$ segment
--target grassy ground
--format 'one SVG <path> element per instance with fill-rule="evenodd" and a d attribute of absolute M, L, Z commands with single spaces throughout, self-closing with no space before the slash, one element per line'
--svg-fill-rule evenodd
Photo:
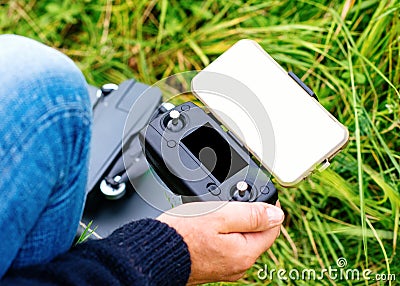
<path fill-rule="evenodd" d="M 349 128 L 351 135 L 349 145 L 335 159 L 331 167 L 322 173 L 316 174 L 293 189 L 280 189 L 280 200 L 287 214 L 282 234 L 270 251 L 264 254 L 239 284 L 317 285 L 330 284 L 345 285 L 390 284 L 371 281 L 330 280 L 326 277 L 321 281 L 281 281 L 277 279 L 261 281 L 256 275 L 260 267 L 291 269 L 313 268 L 317 270 L 336 265 L 337 258 L 347 258 L 347 268 L 369 269 L 374 273 L 397 273 L 397 284 L 400 279 L 399 221 L 400 213 L 400 142 L 399 138 L 400 124 L 400 84 L 400 1 L 378 0 L 354 1 L 285 1 L 281 0 L 263 1 L 178 1 L 116 0 L 80 1 L 76 0 L 54 1 L 0 1 L 0 33 L 15 33 L 35 38 L 62 51 L 74 59 L 83 71 L 90 83 L 98 85 L 107 82 L 119 82 L 132 77 L 150 84 L 164 77 L 175 73 L 204 67 L 240 38 L 250 38 L 256 40 L 279 62 L 287 69 L 295 71 L 318 95 L 321 103 Z"/>

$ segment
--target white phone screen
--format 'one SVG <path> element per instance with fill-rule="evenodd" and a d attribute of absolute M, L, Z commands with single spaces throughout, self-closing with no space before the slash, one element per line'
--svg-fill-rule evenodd
<path fill-rule="evenodd" d="M 246 147 L 283 186 L 291 186 L 297 183 L 314 170 L 317 165 L 338 152 L 348 139 L 348 130 L 340 123 L 288 75 L 286 71 L 267 54 L 256 42 L 249 40 L 241 40 L 234 45 L 192 79 L 192 90 L 217 118 L 244 143 Z"/>

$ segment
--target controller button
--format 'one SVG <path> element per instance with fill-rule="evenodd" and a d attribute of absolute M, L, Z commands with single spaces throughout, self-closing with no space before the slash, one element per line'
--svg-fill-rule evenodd
<path fill-rule="evenodd" d="M 210 183 L 208 184 L 207 185 L 207 189 L 212 195 L 216 196 L 220 195 L 221 191 L 219 187 L 214 183 Z"/>
<path fill-rule="evenodd" d="M 264 185 L 266 186 L 262 186 L 261 189 L 261 193 L 266 195 L 269 194 L 270 190 L 268 186 L 269 185 Z"/>
<path fill-rule="evenodd" d="M 101 88 L 102 95 L 105 96 L 106 96 L 113 92 L 113 91 L 117 91 L 118 89 L 118 85 L 111 83 L 107 83 L 109 84 L 104 84 Z"/>
<path fill-rule="evenodd" d="M 180 109 L 183 111 L 188 111 L 190 108 L 190 106 L 188 105 L 182 105 Z"/>
<path fill-rule="evenodd" d="M 167 140 L 167 146 L 171 148 L 174 148 L 177 144 L 177 142 L 173 140 L 169 140 L 168 142 Z"/>

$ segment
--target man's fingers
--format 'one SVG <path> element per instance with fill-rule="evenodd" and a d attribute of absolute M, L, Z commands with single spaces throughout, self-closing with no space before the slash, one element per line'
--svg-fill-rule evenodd
<path fill-rule="evenodd" d="M 264 203 L 252 203 L 230 202 L 217 211 L 218 217 L 225 222 L 221 225 L 220 233 L 227 233 L 238 232 L 243 233 L 264 231 L 273 227 L 281 224 L 284 218 L 284 212 L 278 207 Z"/>
<path fill-rule="evenodd" d="M 246 237 L 247 244 L 246 248 L 249 253 L 258 256 L 265 252 L 266 250 L 270 248 L 276 239 L 279 235 L 280 231 L 280 227 L 279 225 L 265 231 L 258 232 L 252 233 L 246 233 L 242 234 Z"/>
<path fill-rule="evenodd" d="M 273 227 L 281 224 L 284 218 L 283 212 L 279 207 L 259 202 L 255 203 L 241 202 L 220 202 L 215 201 L 211 202 L 201 202 L 184 204 L 167 212 L 169 214 L 175 216 L 192 217 L 196 217 L 201 220 L 204 214 L 208 217 L 209 223 L 216 222 L 216 230 L 220 233 L 231 233 L 235 232 L 242 233 L 264 231 Z"/>

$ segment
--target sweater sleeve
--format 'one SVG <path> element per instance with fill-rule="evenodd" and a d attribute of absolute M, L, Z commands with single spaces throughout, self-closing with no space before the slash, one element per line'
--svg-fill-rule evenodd
<path fill-rule="evenodd" d="M 9 271 L 0 283 L 2 285 L 185 285 L 189 277 L 191 264 L 188 248 L 182 237 L 172 228 L 165 224 L 156 220 L 148 219 L 142 219 L 128 224 L 118 229 L 105 239 L 89 241 L 72 248 L 69 252 L 63 254 L 46 264 L 33 266 Z"/>

